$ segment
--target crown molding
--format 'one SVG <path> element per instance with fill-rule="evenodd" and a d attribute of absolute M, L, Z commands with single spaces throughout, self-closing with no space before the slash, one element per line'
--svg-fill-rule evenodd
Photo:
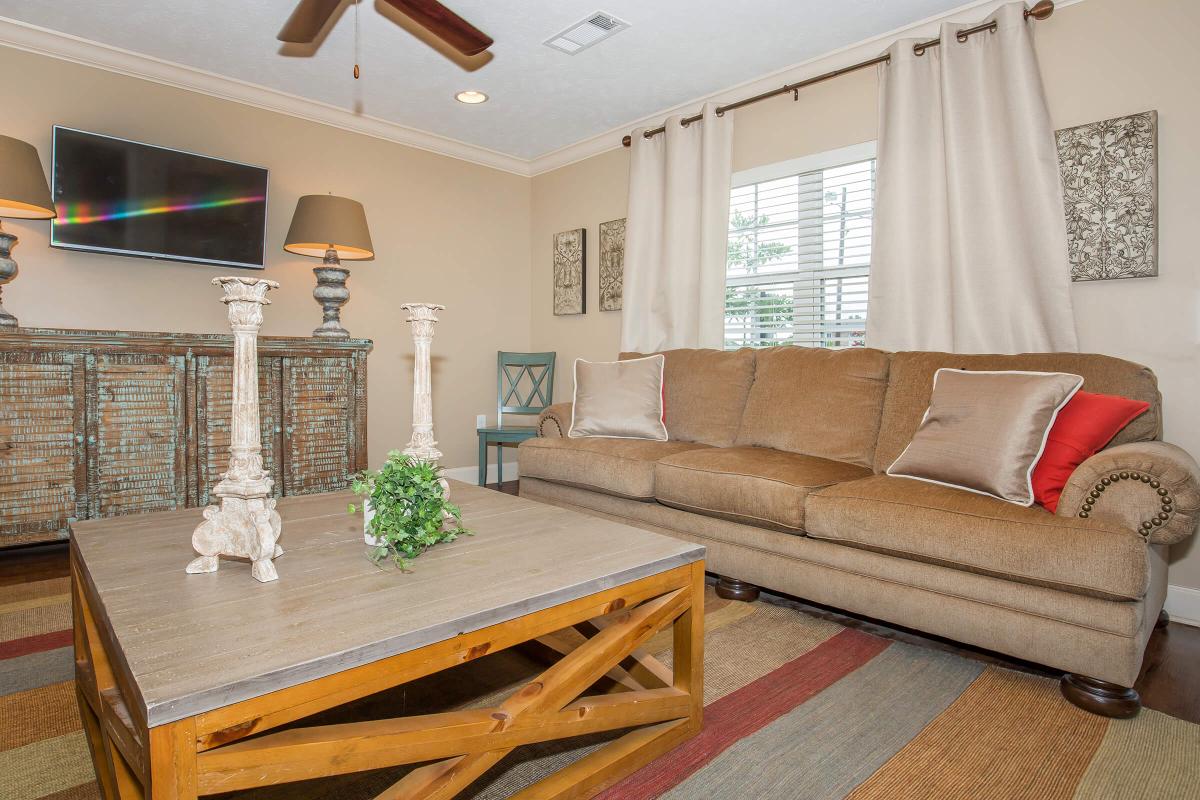
<path fill-rule="evenodd" d="M 707 102 L 726 103 L 876 56 L 896 39 L 930 36 L 940 24 L 969 14 L 972 22 L 1001 6 L 1008 0 L 974 0 L 946 12 L 893 30 L 726 89 L 657 112 L 532 159 L 525 159 L 504 153 L 277 90 L 0 16 L 0 45 L 60 59 L 283 114 L 531 178 L 621 147 L 621 137 L 640 127 L 655 127 L 673 115 L 693 113 Z M 1085 0 L 1057 0 L 1058 10 Z"/>
<path fill-rule="evenodd" d="M 0 45 L 30 52 L 247 105 L 446 156 L 526 177 L 530 175 L 530 161 L 493 150 L 367 115 L 363 115 L 325 103 L 191 67 L 0 16 Z"/>
<path fill-rule="evenodd" d="M 672 116 L 696 114 L 706 103 L 724 104 L 767 91 L 777 87 L 831 71 L 877 56 L 898 39 L 932 37 L 943 22 L 976 22 L 1012 0 L 973 0 L 951 10 L 878 35 L 709 95 L 689 101 L 630 122 L 535 158 L 530 163 L 530 174 L 534 176 L 549 172 L 623 146 L 621 141 L 624 136 L 639 128 L 656 127 Z M 1085 0 L 1056 0 L 1057 11 Z"/>

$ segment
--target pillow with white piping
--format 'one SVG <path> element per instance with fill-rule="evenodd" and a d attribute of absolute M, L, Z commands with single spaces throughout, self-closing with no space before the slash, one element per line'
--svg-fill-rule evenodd
<path fill-rule="evenodd" d="M 887 471 L 888 475 L 917 479 L 979 493 L 1024 506 L 1033 505 L 1032 474 L 1059 411 L 1082 386 L 1084 378 L 1074 374 L 1012 371 L 969 371 L 945 368 L 936 371 L 930 406 L 909 445 Z"/>
<path fill-rule="evenodd" d="M 572 421 L 568 434 L 569 438 L 596 437 L 641 439 L 665 441 L 668 437 L 664 421 L 663 394 L 663 371 L 666 357 L 659 354 L 646 357 L 613 362 L 591 362 L 581 359 L 574 361 L 574 400 L 572 408 Z"/>

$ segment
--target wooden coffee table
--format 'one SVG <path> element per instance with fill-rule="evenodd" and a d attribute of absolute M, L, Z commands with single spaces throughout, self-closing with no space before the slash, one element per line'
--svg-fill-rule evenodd
<path fill-rule="evenodd" d="M 365 558 L 360 516 L 346 514 L 349 492 L 282 499 L 278 505 L 284 521 L 278 582 L 261 584 L 251 578 L 248 564 L 227 561 L 216 574 L 185 575 L 198 509 L 76 523 L 71 543 L 77 694 L 99 783 L 106 798 L 181 798 L 421 762 L 379 798 L 451 798 L 511 751 L 523 745 L 625 728 L 633 729 L 518 794 L 528 798 L 590 797 L 700 730 L 702 705 L 703 547 L 535 502 L 452 481 L 452 493 L 474 535 L 429 551 L 408 575 L 378 569 Z M 503 649 L 535 641 L 558 660 L 498 706 L 417 716 L 264 731 Z M 638 647 L 667 625 L 673 626 L 674 666 L 669 670 Z"/>

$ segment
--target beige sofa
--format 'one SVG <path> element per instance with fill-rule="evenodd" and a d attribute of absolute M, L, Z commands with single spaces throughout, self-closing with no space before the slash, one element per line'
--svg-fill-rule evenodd
<path fill-rule="evenodd" d="M 1153 372 L 1139 365 L 1098 354 L 1036 354 L 1005 356 L 787 348 L 753 351 L 676 350 L 665 353 L 665 414 L 670 442 L 570 437 L 571 404 L 554 405 L 539 418 L 539 436 L 520 445 L 520 494 L 707 545 L 709 570 L 719 575 L 719 594 L 753 601 L 759 586 L 1064 670 L 1063 692 L 1074 704 L 1109 717 L 1135 715 L 1141 703 L 1134 689 L 1148 638 L 1162 614 L 1167 584 L 1167 546 L 1194 534 L 1200 509 L 1197 463 L 1180 448 L 1161 442 L 1161 400 Z M 933 484 L 882 474 L 911 439 L 929 403 L 934 372 L 940 367 L 1058 371 L 1083 375 L 1087 390 L 1149 401 L 1152 407 L 1074 473 L 1055 514 Z"/>

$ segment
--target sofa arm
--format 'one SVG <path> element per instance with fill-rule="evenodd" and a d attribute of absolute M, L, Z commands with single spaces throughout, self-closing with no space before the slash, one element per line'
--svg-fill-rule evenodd
<path fill-rule="evenodd" d="M 552 404 L 540 413 L 536 425 L 539 438 L 566 438 L 572 421 L 572 413 L 573 403 L 569 402 Z"/>
<path fill-rule="evenodd" d="M 1150 543 L 1170 545 L 1183 540 L 1195 532 L 1200 514 L 1200 468 L 1192 457 L 1179 447 L 1162 442 L 1154 441 L 1125 444 L 1107 449 L 1089 458 L 1075 470 L 1062 493 L 1056 514 L 1113 520 L 1147 538 Z"/>

